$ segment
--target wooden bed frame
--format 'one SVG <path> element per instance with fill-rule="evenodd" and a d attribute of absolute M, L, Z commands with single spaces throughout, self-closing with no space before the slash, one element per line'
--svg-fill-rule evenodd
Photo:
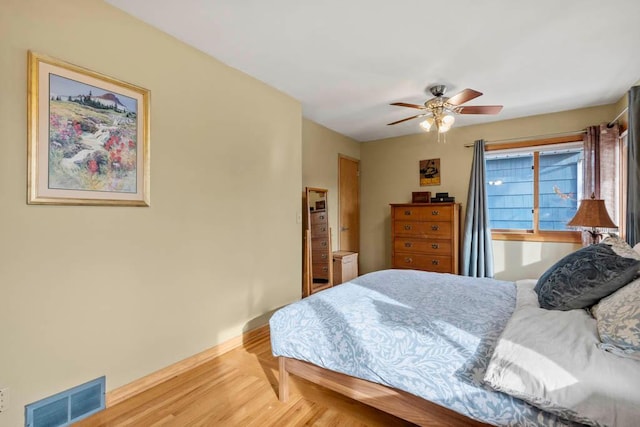
<path fill-rule="evenodd" d="M 486 424 L 479 422 L 439 405 L 406 392 L 336 372 L 305 362 L 295 359 L 279 356 L 279 398 L 280 402 L 287 402 L 289 395 L 289 373 L 373 407 L 418 425 L 423 426 L 486 426 Z"/>

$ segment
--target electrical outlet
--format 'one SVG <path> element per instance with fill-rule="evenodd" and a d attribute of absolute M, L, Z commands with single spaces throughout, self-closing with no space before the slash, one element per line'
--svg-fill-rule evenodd
<path fill-rule="evenodd" d="M 7 388 L 4 388 L 0 389 L 0 413 L 4 412 L 7 408 L 8 407 L 9 389 Z"/>

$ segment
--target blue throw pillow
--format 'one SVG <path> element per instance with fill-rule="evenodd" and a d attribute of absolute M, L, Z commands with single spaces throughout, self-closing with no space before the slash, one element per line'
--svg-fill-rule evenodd
<path fill-rule="evenodd" d="M 618 255 L 609 245 L 602 243 L 586 247 L 568 255 L 549 268 L 538 280 L 535 289 L 541 307 L 547 309 L 564 310 L 579 309 L 591 306 L 628 283 L 634 278 L 640 267 L 639 260 Z"/>

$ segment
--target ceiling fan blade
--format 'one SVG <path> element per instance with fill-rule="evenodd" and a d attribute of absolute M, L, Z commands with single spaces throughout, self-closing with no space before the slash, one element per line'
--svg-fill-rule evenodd
<path fill-rule="evenodd" d="M 503 107 L 502 105 L 492 105 L 490 106 L 461 106 L 456 108 L 455 111 L 460 114 L 499 114 Z"/>
<path fill-rule="evenodd" d="M 457 106 L 483 95 L 483 93 L 467 88 L 449 98 L 446 102 L 452 105 Z"/>
<path fill-rule="evenodd" d="M 400 102 L 396 102 L 391 104 L 390 105 L 406 107 L 420 109 L 425 109 L 425 106 L 421 105 L 412 104 Z"/>
<path fill-rule="evenodd" d="M 424 113 L 423 114 L 419 114 L 414 116 L 403 119 L 390 123 L 386 124 L 389 125 L 393 125 L 407 121 L 413 119 L 420 117 L 426 116 L 428 114 Z"/>

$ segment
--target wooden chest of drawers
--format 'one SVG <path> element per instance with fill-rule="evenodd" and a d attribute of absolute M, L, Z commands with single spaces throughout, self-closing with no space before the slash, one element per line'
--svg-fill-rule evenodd
<path fill-rule="evenodd" d="M 332 261 L 329 234 L 329 227 L 327 218 L 327 214 L 325 210 L 310 212 L 311 245 L 312 255 L 312 265 L 313 279 L 328 282 L 330 273 L 329 265 Z"/>
<path fill-rule="evenodd" d="M 458 274 L 459 270 L 459 220 L 460 204 L 450 203 L 434 203 L 422 204 L 391 204 L 392 255 L 392 268 L 400 268 Z"/>

